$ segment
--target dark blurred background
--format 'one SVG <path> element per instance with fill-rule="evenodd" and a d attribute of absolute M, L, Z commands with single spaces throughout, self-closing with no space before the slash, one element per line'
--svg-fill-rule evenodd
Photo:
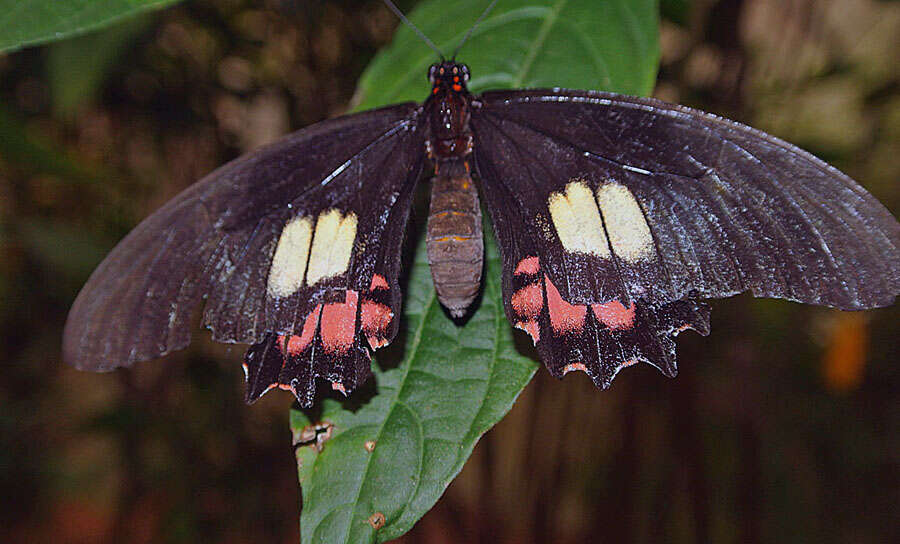
<path fill-rule="evenodd" d="M 86 37 L 0 56 L 0 540 L 4 542 L 297 542 L 299 491 L 287 417 L 292 398 L 287 393 L 272 393 L 250 408 L 243 404 L 242 350 L 214 344 L 202 333 L 189 350 L 129 370 L 100 375 L 78 372 L 60 363 L 60 337 L 67 309 L 95 264 L 138 221 L 215 166 L 300 127 L 347 110 L 356 80 L 377 49 L 389 42 L 397 22 L 379 0 L 309 1 L 195 0 Z M 900 307 L 849 314 L 744 296 L 713 303 L 713 333 L 706 339 L 689 333 L 679 337 L 680 376 L 670 381 L 646 365 L 626 371 L 609 392 L 599 393 L 581 373 L 556 382 L 542 368 L 509 415 L 479 443 L 468 465 L 433 509 L 402 542 L 897 542 L 900 489 Z M 897 214 L 900 204 L 900 3 L 874 0 L 664 0 L 659 97 L 729 116 L 784 137 L 828 160 L 855 178 Z"/>

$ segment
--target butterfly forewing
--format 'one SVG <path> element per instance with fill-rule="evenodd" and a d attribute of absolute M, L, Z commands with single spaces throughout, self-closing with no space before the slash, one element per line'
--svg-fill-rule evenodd
<path fill-rule="evenodd" d="M 64 358 L 81 369 L 106 370 L 159 356 L 185 346 L 190 340 L 190 314 L 203 297 L 208 297 L 203 319 L 219 342 L 267 343 L 273 337 L 283 339 L 284 353 L 274 383 L 290 385 L 293 378 L 280 369 L 291 366 L 288 355 L 300 357 L 300 340 L 311 313 L 336 317 L 335 308 L 322 305 L 344 303 L 357 296 L 351 329 L 320 327 L 331 322 L 317 317 L 310 345 L 328 343 L 333 350 L 318 349 L 319 362 L 294 371 L 302 374 L 309 368 L 327 369 L 321 375 L 350 388 L 361 380 L 357 367 L 343 371 L 339 361 L 350 349 L 386 344 L 396 333 L 400 296 L 397 283 L 400 247 L 414 185 L 421 169 L 423 157 L 417 105 L 406 104 L 323 122 L 220 168 L 175 198 L 131 232 L 96 270 L 76 300 L 67 322 L 64 341 Z M 374 315 L 365 301 L 379 304 Z M 364 307 L 370 309 L 365 324 L 362 317 Z M 250 367 L 257 380 L 264 374 Z"/>
<path fill-rule="evenodd" d="M 523 191 L 516 196 L 524 222 L 548 215 L 547 193 L 563 193 L 572 180 L 584 179 L 593 190 L 619 183 L 633 196 L 647 222 L 660 266 L 654 277 L 654 298 L 659 302 L 678 300 L 694 291 L 702 297 L 724 297 L 749 289 L 755 294 L 850 309 L 889 305 L 900 290 L 900 225 L 883 206 L 848 177 L 800 149 L 748 127 L 701 112 L 652 100 L 585 91 L 525 91 L 488 93 L 482 98 L 484 106 L 473 114 L 473 125 L 482 140 L 485 133 L 502 131 L 520 150 L 515 161 L 509 161 L 497 148 L 478 146 L 479 161 L 517 162 L 494 179 L 484 179 L 486 194 L 499 184 L 532 187 L 543 184 L 544 192 Z M 560 290 L 572 300 L 588 302 L 576 277 L 575 291 Z M 649 287 L 635 284 L 637 278 L 624 281 L 631 295 Z M 560 276 L 553 279 L 570 285 L 574 278 Z M 596 292 L 593 302 L 602 302 L 607 296 Z M 613 257 L 619 253 L 611 243 Z"/>

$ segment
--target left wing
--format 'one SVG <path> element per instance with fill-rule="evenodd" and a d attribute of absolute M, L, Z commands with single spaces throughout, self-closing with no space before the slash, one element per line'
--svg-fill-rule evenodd
<path fill-rule="evenodd" d="M 336 389 L 350 391 L 370 375 L 369 350 L 387 344 L 397 332 L 399 310 L 399 256 L 413 191 L 425 157 L 418 105 L 404 104 L 321 122 L 223 166 L 181 193 L 137 226 L 96 269 L 71 308 L 64 333 L 63 354 L 66 361 L 81 369 L 107 371 L 183 348 L 189 343 L 192 311 L 205 298 L 203 321 L 217 341 L 253 344 L 245 360 L 249 402 L 276 386 L 292 390 L 303 406 L 311 405 L 317 377 L 329 380 Z"/>
<path fill-rule="evenodd" d="M 694 299 L 724 297 L 748 290 L 758 296 L 775 297 L 850 310 L 889 305 L 900 290 L 900 226 L 887 210 L 853 180 L 804 151 L 764 133 L 706 113 L 653 100 L 596 92 L 554 90 L 485 93 L 472 113 L 476 167 L 504 258 L 504 298 L 512 324 L 528 330 L 549 369 L 557 375 L 573 369 L 585 369 L 598 385 L 606 386 L 623 364 L 642 359 L 674 374 L 674 346 L 670 337 L 685 328 L 708 331 L 708 309 Z"/>

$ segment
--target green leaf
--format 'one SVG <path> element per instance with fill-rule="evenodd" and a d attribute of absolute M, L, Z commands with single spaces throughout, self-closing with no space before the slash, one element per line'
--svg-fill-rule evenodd
<path fill-rule="evenodd" d="M 517 352 L 503 308 L 500 287 L 501 263 L 491 234 L 486 233 L 485 294 L 476 313 L 462 328 L 452 323 L 436 300 L 423 246 L 419 247 L 404 301 L 404 333 L 395 340 L 404 349 L 402 364 L 389 370 L 373 364 L 376 393 L 363 401 L 356 392 L 349 400 L 359 408 L 327 398 L 315 416 L 293 409 L 290 420 L 296 441 L 305 444 L 314 425 L 331 425 L 320 448 L 302 444 L 296 451 L 303 494 L 302 542 L 380 542 L 401 536 L 431 508 L 468 459 L 479 437 L 504 416 L 537 368 L 537 363 Z M 658 59 L 658 10 L 655 0 L 575 0 L 551 2 L 508 0 L 500 3 L 458 55 L 472 68 L 472 90 L 521 86 L 567 86 L 575 88 L 599 88 L 645 94 L 651 92 Z M 424 76 L 435 55 L 405 27 L 398 30 L 392 46 L 375 59 L 359 83 L 364 108 L 405 100 L 421 100 L 429 92 Z M 452 3 L 435 0 L 422 3 L 410 18 L 448 54 L 484 8 L 488 0 Z M 385 517 L 385 525 L 376 531 L 367 520 L 379 513 Z"/>
<path fill-rule="evenodd" d="M 63 39 L 95 30 L 128 16 L 174 4 L 177 0 L 0 0 L 0 52 L 15 50 L 24 47 Z"/>
<path fill-rule="evenodd" d="M 403 364 L 389 371 L 373 367 L 378 393 L 355 413 L 333 400 L 325 400 L 319 421 L 333 424 L 333 434 L 319 454 L 313 447 L 299 447 L 297 455 L 303 489 L 302 536 L 303 542 L 372 542 L 377 534 L 366 520 L 380 511 L 388 523 L 377 532 L 378 542 L 402 536 L 436 501 L 470 455 L 478 438 L 503 416 L 537 369 L 536 362 L 517 353 L 500 299 L 500 261 L 494 245 L 490 244 L 487 259 L 485 294 L 480 310 L 461 328 L 448 319 L 436 298 L 422 243 L 404 300 L 404 317 L 408 333 Z M 300 410 L 292 413 L 292 427 L 296 437 L 312 422 Z M 374 440 L 374 449 L 369 453 L 365 444 Z"/>
<path fill-rule="evenodd" d="M 654 87 L 659 56 L 658 33 L 658 9 L 656 0 L 506 0 L 498 3 L 490 14 L 476 29 L 457 56 L 470 67 L 472 78 L 468 88 L 474 92 L 493 89 L 555 87 L 604 90 L 643 95 L 651 93 Z M 376 57 L 360 80 L 358 93 L 359 109 L 366 109 L 397 102 L 422 100 L 429 90 L 426 75 L 428 66 L 436 61 L 434 52 L 405 26 L 397 31 L 391 46 Z M 435 1 L 423 2 L 409 17 L 448 57 L 489 2 L 483 0 L 464 0 L 454 3 Z"/>

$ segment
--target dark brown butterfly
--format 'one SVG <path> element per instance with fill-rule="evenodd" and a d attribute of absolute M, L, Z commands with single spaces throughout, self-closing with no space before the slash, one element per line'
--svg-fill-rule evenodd
<path fill-rule="evenodd" d="M 276 386 L 292 391 L 304 407 L 312 405 L 317 377 L 347 394 L 370 376 L 370 352 L 392 341 L 398 330 L 400 254 L 414 189 L 425 171 L 431 174 L 432 193 L 427 238 L 429 260 L 440 300 L 455 317 L 467 312 L 480 286 L 483 248 L 479 193 L 484 200 L 503 256 L 503 298 L 509 322 L 531 335 L 544 362 L 554 376 L 581 369 L 604 389 L 622 367 L 644 360 L 671 376 L 676 372 L 673 337 L 687 327 L 708 334 L 709 309 L 697 299 L 725 297 L 742 292 L 852 310 L 890 305 L 900 290 L 900 225 L 879 202 L 847 176 L 798 148 L 752 128 L 702 112 L 653 100 L 592 91 L 526 90 L 471 95 L 467 90 L 468 68 L 451 60 L 431 66 L 432 93 L 423 104 L 406 103 L 322 122 L 220 168 L 176 197 L 133 230 L 95 271 L 73 305 L 65 330 L 64 357 L 78 368 L 103 371 L 164 355 L 189 344 L 191 312 L 205 299 L 204 323 L 217 341 L 252 344 L 245 358 L 249 402 Z"/>

